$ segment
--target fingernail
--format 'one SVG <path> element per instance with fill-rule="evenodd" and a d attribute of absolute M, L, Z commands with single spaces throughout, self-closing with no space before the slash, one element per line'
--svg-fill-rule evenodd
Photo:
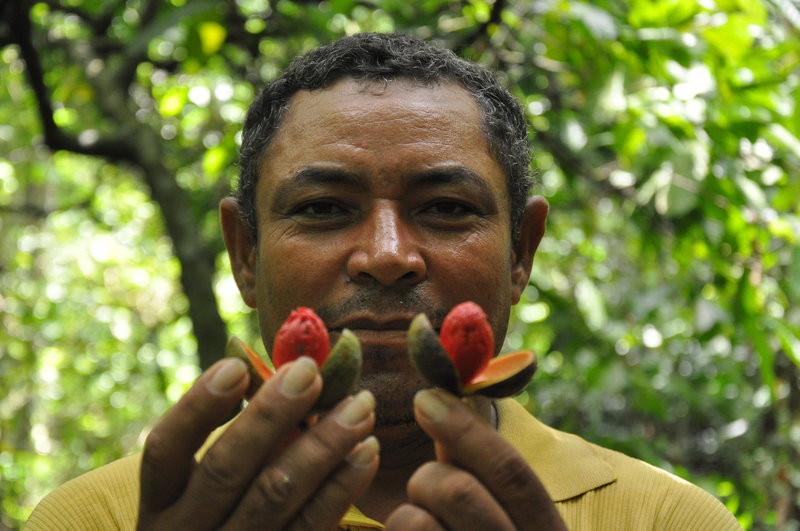
<path fill-rule="evenodd" d="M 214 374 L 206 386 L 212 393 L 222 395 L 230 393 L 238 384 L 247 372 L 247 367 L 243 361 L 235 358 L 231 358 L 222 361 Z"/>
<path fill-rule="evenodd" d="M 337 414 L 336 419 L 339 423 L 346 427 L 354 427 L 368 417 L 375 407 L 375 400 L 371 392 L 364 390 L 359 393 Z"/>
<path fill-rule="evenodd" d="M 416 393 L 414 401 L 415 406 L 424 417 L 434 422 L 442 420 L 449 410 L 449 406 L 442 398 L 439 392 L 431 390 L 423 390 Z"/>
<path fill-rule="evenodd" d="M 292 397 L 300 395 L 304 391 L 312 384 L 318 372 L 317 366 L 315 361 L 308 357 L 301 357 L 293 362 L 289 369 L 284 373 L 280 383 L 280 389 L 286 395 Z"/>
<path fill-rule="evenodd" d="M 380 446 L 376 437 L 371 435 L 364 440 L 352 450 L 346 459 L 350 465 L 356 468 L 363 468 L 370 464 L 379 452 Z"/>

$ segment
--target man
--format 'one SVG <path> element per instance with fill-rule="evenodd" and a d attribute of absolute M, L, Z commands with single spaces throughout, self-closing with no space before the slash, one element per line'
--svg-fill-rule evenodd
<path fill-rule="evenodd" d="M 137 519 L 140 529 L 214 528 L 327 529 L 340 526 L 356 529 L 448 529 L 739 529 L 736 521 L 718 501 L 700 489 L 645 464 L 543 426 L 512 401 L 475 400 L 469 407 L 443 391 L 431 390 L 410 365 L 406 351 L 406 331 L 413 316 L 424 311 L 438 327 L 447 311 L 461 301 L 474 300 L 487 312 L 500 350 L 510 310 L 528 283 L 533 257 L 543 233 L 548 206 L 542 198 L 529 199 L 527 131 L 519 105 L 485 70 L 407 36 L 367 34 L 346 38 L 299 58 L 280 79 L 270 84 L 252 105 L 244 129 L 238 197 L 221 202 L 222 225 L 236 282 L 247 305 L 257 309 L 263 341 L 270 346 L 281 323 L 296 306 L 312 306 L 328 324 L 334 341 L 345 326 L 358 335 L 366 358 L 361 389 L 303 432 L 297 430 L 323 385 L 314 363 L 306 357 L 285 366 L 256 393 L 236 420 L 207 438 L 242 397 L 249 381 L 239 360 L 224 360 L 207 371 L 150 433 L 142 455 L 124 459 L 65 485 L 45 500 L 30 519 L 29 527 L 132 527 Z"/>

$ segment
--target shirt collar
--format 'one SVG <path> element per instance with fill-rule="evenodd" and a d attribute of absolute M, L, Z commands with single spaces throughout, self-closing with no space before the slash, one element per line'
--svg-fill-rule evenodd
<path fill-rule="evenodd" d="M 566 500 L 615 481 L 617 477 L 610 465 L 601 457 L 593 451 L 591 445 L 580 437 L 550 428 L 531 415 L 525 408 L 513 399 L 506 399 L 495 402 L 499 419 L 498 432 L 516 448 L 528 462 L 543 484 L 553 500 L 557 502 Z"/>

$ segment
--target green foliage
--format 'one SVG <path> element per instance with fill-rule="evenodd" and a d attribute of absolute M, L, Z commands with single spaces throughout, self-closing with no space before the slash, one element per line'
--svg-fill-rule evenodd
<path fill-rule="evenodd" d="M 394 0 L 305 2 L 257 0 L 231 2 L 56 0 L 27 4 L 53 125 L 76 143 L 57 145 L 40 115 L 28 53 L 6 21 L 0 26 L 0 271 L 0 477 L 0 524 L 17 527 L 42 495 L 67 479 L 140 447 L 146 431 L 210 361 L 195 333 L 202 319 L 222 317 L 229 331 L 255 345 L 257 325 L 241 302 L 228 269 L 217 225 L 216 204 L 235 179 L 239 133 L 247 106 L 263 81 L 275 78 L 294 56 L 350 32 L 409 30 L 497 70 L 528 110 L 539 192 L 552 202 L 548 233 L 538 253 L 531 284 L 514 312 L 507 348 L 533 348 L 540 356 L 540 372 L 520 400 L 546 422 L 673 471 L 721 497 L 747 529 L 798 528 L 800 521 L 800 265 L 800 117 L 798 12 L 790 3 L 751 0 L 590 2 Z"/>

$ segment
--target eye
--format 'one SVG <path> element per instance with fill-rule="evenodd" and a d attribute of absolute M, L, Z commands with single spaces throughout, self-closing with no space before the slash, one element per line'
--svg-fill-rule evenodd
<path fill-rule="evenodd" d="M 344 207 L 333 201 L 318 200 L 305 203 L 298 206 L 292 211 L 291 215 L 316 219 L 322 219 L 331 217 L 340 216 L 347 213 Z"/>
<path fill-rule="evenodd" d="M 461 202 L 450 200 L 440 200 L 428 206 L 426 209 L 429 213 L 442 216 L 463 216 L 473 214 L 476 212 L 474 208 Z"/>
<path fill-rule="evenodd" d="M 345 209 L 333 202 L 329 201 L 314 201 L 316 202 L 306 203 L 297 208 L 294 213 L 296 215 L 302 215 L 312 217 L 324 217 L 341 215 L 346 213 Z"/>
<path fill-rule="evenodd" d="M 353 210 L 347 205 L 331 199 L 314 199 L 299 204 L 289 212 L 288 217 L 300 226 L 315 230 L 323 230 L 339 228 L 347 224 L 352 220 Z"/>

